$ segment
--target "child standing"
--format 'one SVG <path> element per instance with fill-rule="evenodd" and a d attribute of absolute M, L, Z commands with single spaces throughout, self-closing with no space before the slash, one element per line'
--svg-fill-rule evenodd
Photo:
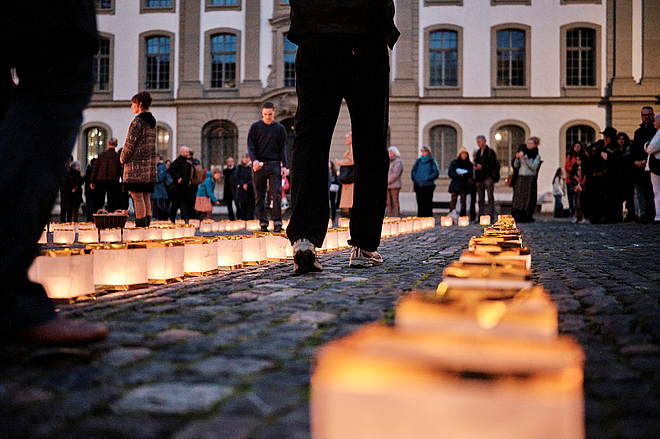
<path fill-rule="evenodd" d="M 553 179 L 552 188 L 552 192 L 555 199 L 554 212 L 554 217 L 559 218 L 563 217 L 563 205 L 562 198 L 565 193 L 564 186 L 564 182 L 562 176 L 562 169 L 558 168 Z"/>
<path fill-rule="evenodd" d="M 214 204 L 219 206 L 219 202 L 214 195 L 215 182 L 219 180 L 222 174 L 219 167 L 212 172 L 206 172 L 206 179 L 199 185 L 195 203 L 195 209 L 199 214 L 198 218 L 200 221 L 206 219 L 211 219 L 213 207 Z"/>

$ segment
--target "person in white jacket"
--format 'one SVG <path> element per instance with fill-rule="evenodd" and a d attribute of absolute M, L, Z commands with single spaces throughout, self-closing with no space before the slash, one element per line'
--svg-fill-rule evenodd
<path fill-rule="evenodd" d="M 644 149 L 649 155 L 646 166 L 646 170 L 650 170 L 649 165 L 651 155 L 654 155 L 657 160 L 660 160 L 660 113 L 655 115 L 654 122 L 654 127 L 658 130 L 652 140 L 646 143 Z M 651 171 L 650 173 L 654 196 L 654 201 L 656 212 L 654 220 L 654 224 L 660 224 L 660 175 Z"/>

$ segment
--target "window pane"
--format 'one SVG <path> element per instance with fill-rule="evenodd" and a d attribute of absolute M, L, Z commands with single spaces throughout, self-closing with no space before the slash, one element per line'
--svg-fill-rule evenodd
<path fill-rule="evenodd" d="M 145 87 L 148 89 L 165 90 L 170 88 L 170 37 L 153 37 L 146 40 L 147 49 L 146 70 L 146 82 Z"/>
<path fill-rule="evenodd" d="M 211 37 L 211 88 L 232 88 L 236 86 L 236 36 L 228 34 L 222 34 Z"/>
<path fill-rule="evenodd" d="M 580 28 L 567 31 L 566 38 L 567 42 L 566 61 L 566 83 L 570 86 L 592 86 L 596 85 L 595 50 L 595 31 L 591 29 Z"/>
<path fill-rule="evenodd" d="M 440 171 L 440 175 L 446 176 L 451 162 L 456 156 L 457 152 L 457 132 L 453 127 L 445 125 L 439 125 L 432 128 L 429 133 L 430 139 L 429 145 L 433 152 Z"/>
<path fill-rule="evenodd" d="M 238 159 L 237 155 L 238 147 L 238 129 L 232 122 L 224 120 L 215 120 L 207 124 L 202 131 L 202 165 L 207 169 L 212 169 L 213 167 L 224 166 L 227 158 L 231 157 Z M 216 187 L 223 187 L 216 184 Z"/>
<path fill-rule="evenodd" d="M 97 91 L 109 90 L 110 64 L 110 41 L 106 38 L 99 38 L 99 51 L 94 55 L 93 64 L 94 90 Z"/>
<path fill-rule="evenodd" d="M 237 0 L 212 0 L 211 3 L 211 5 L 225 6 L 226 5 L 235 5 L 237 4 Z"/>
<path fill-rule="evenodd" d="M 519 146 L 520 145 L 525 143 L 525 135 L 523 129 L 514 125 L 502 126 L 497 130 L 495 135 L 496 147 L 496 152 L 501 168 L 501 173 L 505 175 L 511 173 L 512 169 L 511 163 Z"/>
<path fill-rule="evenodd" d="M 283 68 L 284 74 L 284 87 L 295 87 L 296 84 L 295 79 L 295 60 L 297 49 L 297 45 L 289 41 L 285 35 L 284 40 L 284 64 Z"/>
<path fill-rule="evenodd" d="M 588 143 L 593 143 L 595 140 L 595 130 L 589 126 L 581 125 L 576 125 L 569 128 L 566 133 L 565 151 L 571 151 L 574 144 L 578 141 L 582 142 L 584 146 Z"/>
<path fill-rule="evenodd" d="M 429 38 L 430 47 L 429 52 L 429 86 L 458 86 L 458 68 L 457 33 L 450 31 L 439 31 L 430 33 Z"/>
<path fill-rule="evenodd" d="M 523 31 L 511 30 L 497 32 L 497 77 L 496 82 L 498 86 L 525 86 L 525 81 L 526 60 L 525 55 L 525 34 Z"/>
<path fill-rule="evenodd" d="M 101 10 L 105 10 L 110 9 L 112 8 L 112 4 L 111 0 L 96 0 L 96 9 Z"/>
<path fill-rule="evenodd" d="M 147 0 L 147 4 L 146 2 L 147 7 L 170 7 L 171 5 L 171 0 Z"/>
<path fill-rule="evenodd" d="M 169 132 L 167 129 L 161 126 L 157 126 L 157 149 L 160 156 L 162 157 L 163 161 L 170 160 L 171 140 Z"/>
<path fill-rule="evenodd" d="M 107 134 L 105 130 L 99 127 L 91 127 L 85 131 L 86 142 L 83 149 L 81 159 L 84 163 L 84 167 L 94 158 L 96 157 L 107 148 Z"/>

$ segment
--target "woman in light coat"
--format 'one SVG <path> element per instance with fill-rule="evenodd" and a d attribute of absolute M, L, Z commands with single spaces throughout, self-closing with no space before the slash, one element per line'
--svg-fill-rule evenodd
<path fill-rule="evenodd" d="M 389 217 L 399 217 L 400 215 L 399 193 L 402 186 L 401 177 L 403 170 L 403 166 L 398 148 L 394 146 L 390 146 L 388 150 L 390 161 L 388 176 L 387 215 Z"/>
<path fill-rule="evenodd" d="M 345 212 L 352 208 L 353 202 L 353 193 L 354 183 L 349 184 L 342 184 L 341 189 L 341 196 L 339 206 L 340 209 Z M 352 143 L 352 133 L 348 132 L 345 137 L 345 141 L 349 148 L 345 152 L 343 158 L 336 161 L 339 166 L 354 166 Z"/>
<path fill-rule="evenodd" d="M 646 143 L 644 149 L 649 155 L 645 169 L 650 171 L 649 166 L 650 156 L 653 154 L 656 160 L 660 160 L 660 113 L 655 115 L 654 122 L 654 127 L 658 130 L 650 142 Z M 656 214 L 653 222 L 656 224 L 660 223 L 660 175 L 650 172 L 650 175 L 653 188 L 655 209 L 656 209 Z"/>

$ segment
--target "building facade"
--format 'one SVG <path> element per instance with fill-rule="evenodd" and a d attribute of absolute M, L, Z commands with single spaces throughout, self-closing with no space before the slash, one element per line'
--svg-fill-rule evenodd
<path fill-rule="evenodd" d="M 539 179 L 539 194 L 550 191 L 554 170 L 563 165 L 566 147 L 574 140 L 595 141 L 610 122 L 632 133 L 642 103 L 654 103 L 660 79 L 660 47 L 658 43 L 659 0 L 616 1 L 580 0 L 396 0 L 396 23 L 402 34 L 392 54 L 389 143 L 400 148 L 404 165 L 404 192 L 412 190 L 409 172 L 422 144 L 430 146 L 442 172 L 436 194 L 447 192 L 446 170 L 460 147 L 476 148 L 475 137 L 483 134 L 500 159 L 503 177 L 496 190 L 503 199 L 511 196 L 503 181 L 518 145 L 534 134 L 542 139 L 540 152 L 544 160 Z M 289 8 L 287 0 L 97 0 L 101 48 L 95 60 L 96 90 L 86 114 L 74 155 L 84 164 L 104 149 L 108 137 L 118 137 L 121 146 L 131 120 L 130 97 L 140 90 L 149 90 L 155 99 L 151 109 L 159 123 L 158 146 L 164 158 L 174 159 L 181 145 L 189 146 L 206 167 L 222 165 L 228 156 L 237 157 L 246 150 L 247 130 L 259 117 L 262 102 L 274 101 L 277 117 L 293 140 L 293 119 L 296 109 L 294 61 L 296 46 L 285 38 L 289 25 Z M 331 159 L 343 156 L 344 134 L 351 129 L 346 108 L 341 111 L 332 144 Z"/>

